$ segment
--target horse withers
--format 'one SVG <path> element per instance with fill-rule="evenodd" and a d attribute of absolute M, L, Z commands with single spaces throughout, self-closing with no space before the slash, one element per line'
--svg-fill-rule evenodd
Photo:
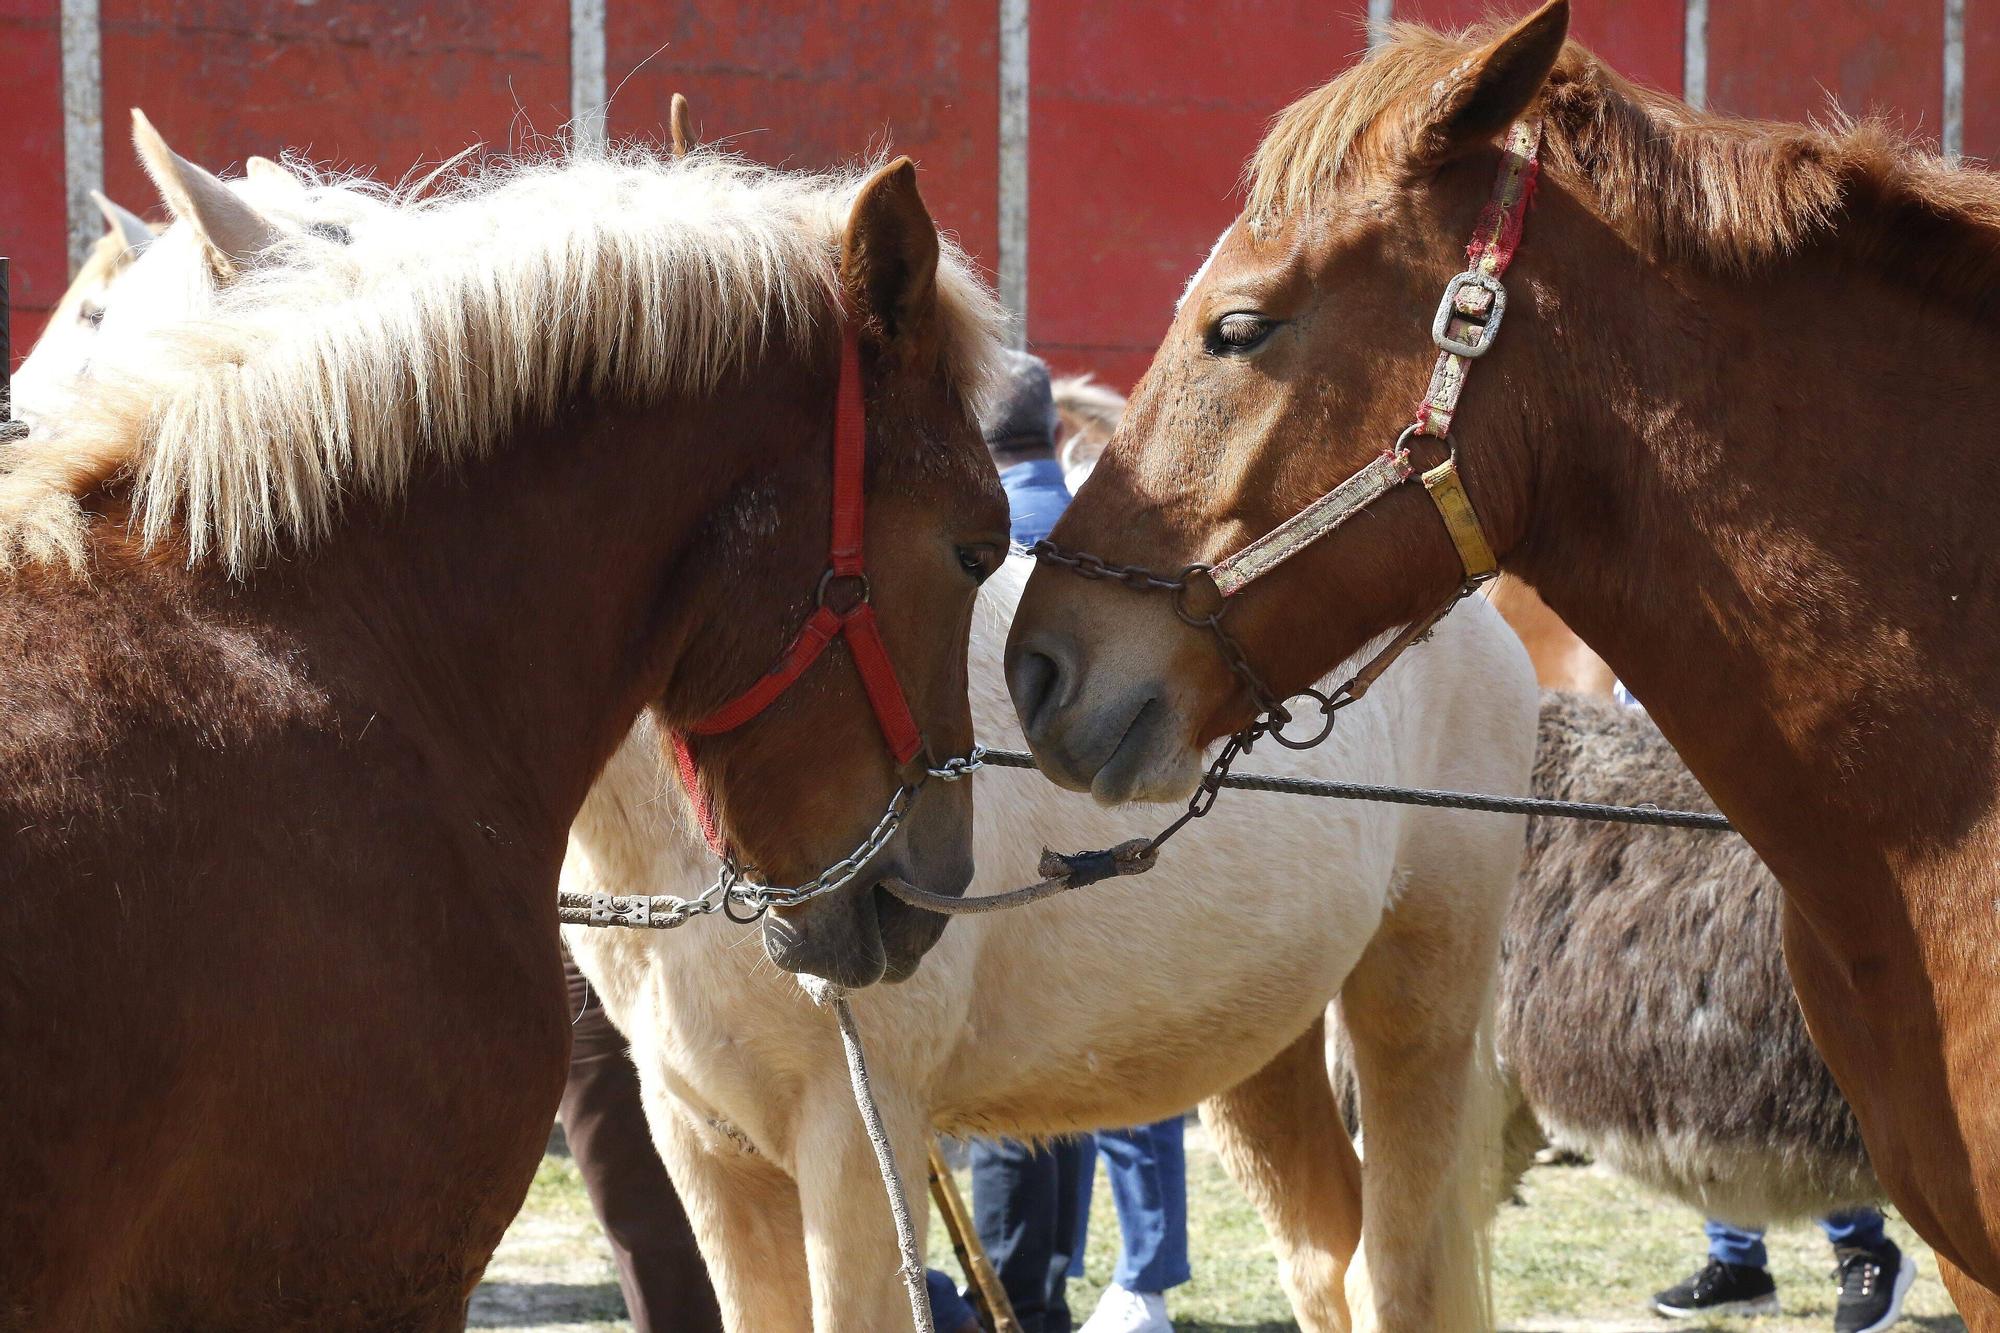
<path fill-rule="evenodd" d="M 201 321 L 160 331 L 153 358 L 112 373 L 10 457 L 0 487 L 7 595 L 0 603 L 5 831 L 0 834 L 0 1061 L 4 1061 L 0 1306 L 20 1328 L 447 1328 L 461 1325 L 465 1299 L 532 1177 L 562 1081 L 568 1025 L 555 941 L 555 881 L 569 824 L 593 776 L 642 708 L 685 730 L 758 681 L 804 620 L 825 565 L 843 343 L 856 345 L 866 426 L 868 594 L 908 709 L 937 760 L 970 745 L 963 657 L 974 586 L 1005 550 L 1005 508 L 967 404 L 995 342 L 992 304 L 928 218 L 907 162 L 844 178 L 791 176 L 705 153 L 680 161 L 578 159 L 499 174 L 333 242 L 279 237 L 295 254 L 224 293 Z M 692 756 L 734 855 L 780 885 L 804 880 L 851 852 L 926 764 L 892 758 L 854 669 L 837 646 L 747 727 L 692 742 Z M 874 902 L 885 875 L 957 891 L 969 876 L 969 799 L 961 784 L 928 783 L 852 886 L 782 913 L 787 958 L 853 984 L 912 967 L 936 928 Z"/>
<path fill-rule="evenodd" d="M 1232 599 L 1228 628 L 1275 691 L 1302 685 L 1384 628 L 1426 616 L 1467 579 L 1469 523 L 1626 681 L 1786 888 L 1786 954 L 1816 1041 L 1857 1111 L 1883 1184 L 1929 1242 L 1973 1327 L 2000 1328 L 2000 1184 L 2000 954 L 1991 948 L 2000 732 L 2000 606 L 1982 573 L 1999 541 L 1981 500 L 2000 482 L 2000 463 L 1962 428 L 2000 408 L 1979 332 L 1994 289 L 2000 186 L 1986 173 L 1924 156 L 1872 121 L 1829 130 L 1728 121 L 1627 84 L 1566 38 L 1568 4 L 1556 0 L 1514 27 L 1457 38 L 1404 28 L 1360 66 L 1284 112 L 1256 155 L 1248 204 L 1192 284 L 1120 435 L 1054 538 L 1107 560 L 1169 571 L 1224 559 L 1365 468 L 1379 478 L 1444 469 L 1438 408 L 1456 407 L 1457 513 L 1449 518 L 1417 485 L 1400 485 Z M 1046 567 L 1028 591 L 1012 645 L 1015 695 L 1045 768 L 1106 798 L 1179 794 L 1191 785 L 1199 742 L 1242 725 L 1251 706 L 1206 636 L 1151 600 Z M 1476 229 L 1475 274 L 1453 283 Z M 1426 422 L 1398 447 L 1420 394 Z M 1513 298 L 1503 329 L 1493 286 Z M 1540 189 L 1521 220 L 1537 157 Z"/>

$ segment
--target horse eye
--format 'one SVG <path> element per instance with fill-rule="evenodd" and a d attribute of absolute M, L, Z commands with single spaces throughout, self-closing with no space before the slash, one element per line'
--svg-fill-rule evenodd
<path fill-rule="evenodd" d="M 1211 352 L 1218 354 L 1238 354 L 1252 350 L 1262 344 L 1278 326 L 1278 322 L 1257 314 L 1236 312 L 1222 316 L 1213 327 L 1208 339 Z"/>
<path fill-rule="evenodd" d="M 989 545 L 957 546 L 956 553 L 960 566 L 977 584 L 981 584 L 996 571 L 1000 563 L 1000 553 Z"/>

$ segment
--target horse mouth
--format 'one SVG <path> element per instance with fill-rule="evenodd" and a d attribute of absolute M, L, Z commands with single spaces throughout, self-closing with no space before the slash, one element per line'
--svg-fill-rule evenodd
<path fill-rule="evenodd" d="M 839 903 L 826 903 L 818 913 L 770 912 L 764 918 L 762 936 L 767 956 L 785 971 L 815 976 L 848 989 L 861 989 L 880 981 L 901 982 L 914 975 L 927 951 L 939 940 L 948 918 L 904 904 L 889 894 L 878 879 L 864 891 L 842 891 Z"/>
<path fill-rule="evenodd" d="M 923 958 L 941 936 L 949 921 L 948 917 L 910 905 L 893 896 L 879 881 L 866 896 L 872 900 L 885 957 L 883 980 L 893 983 L 905 981 L 915 974 Z"/>

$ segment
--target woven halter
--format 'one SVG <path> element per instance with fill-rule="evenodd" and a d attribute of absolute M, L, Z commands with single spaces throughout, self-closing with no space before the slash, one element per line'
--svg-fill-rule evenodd
<path fill-rule="evenodd" d="M 678 771 L 707 844 L 718 856 L 726 853 L 711 804 L 696 767 L 689 738 L 714 736 L 738 729 L 762 713 L 800 679 L 837 637 L 845 640 L 888 749 L 898 765 L 907 765 L 925 745 L 899 682 L 874 613 L 864 559 L 866 421 L 857 338 L 851 326 L 844 333 L 836 401 L 832 467 L 833 489 L 829 562 L 816 587 L 815 609 L 769 673 L 685 731 L 670 733 Z"/>
<path fill-rule="evenodd" d="M 1336 711 L 1360 698 L 1399 655 L 1424 638 L 1453 607 L 1497 574 L 1497 560 L 1460 476 L 1449 432 L 1471 363 L 1490 350 L 1506 312 L 1506 292 L 1500 280 L 1519 245 L 1539 169 L 1540 119 L 1527 116 L 1510 127 L 1496 183 L 1467 248 L 1468 269 L 1450 279 L 1433 319 L 1431 337 L 1440 352 L 1414 421 L 1382 455 L 1267 533 L 1216 564 L 1193 564 L 1176 574 L 1116 563 L 1045 540 L 1031 548 L 1038 559 L 1092 579 L 1112 580 L 1135 590 L 1170 592 L 1176 614 L 1187 623 L 1210 633 L 1229 668 L 1255 704 L 1260 718 L 1235 736 L 1225 760 L 1265 735 L 1290 748 L 1309 748 L 1329 735 Z M 1237 597 L 1252 584 L 1415 476 L 1420 481 L 1446 528 L 1463 570 L 1461 586 L 1440 608 L 1408 626 L 1331 695 L 1309 687 L 1282 701 L 1266 687 L 1222 621 Z M 1289 736 L 1284 729 L 1294 718 L 1286 704 L 1301 698 L 1318 704 L 1324 723 L 1311 737 Z M 1444 462 L 1419 474 L 1411 459 L 1408 444 L 1414 436 L 1435 437 L 1447 446 Z"/>
<path fill-rule="evenodd" d="M 1506 293 L 1500 279 L 1518 248 L 1539 168 L 1540 121 L 1526 118 L 1510 127 L 1499 177 L 1467 248 L 1468 269 L 1450 280 L 1433 320 L 1432 337 L 1440 352 L 1415 420 L 1384 454 L 1270 532 L 1208 569 L 1209 575 L 1225 601 L 1365 508 L 1416 475 L 1433 501 L 1456 548 L 1467 580 L 1476 584 L 1497 573 L 1497 561 L 1459 475 L 1448 435 L 1470 365 L 1491 348 L 1506 310 Z M 1406 446 L 1413 436 L 1432 436 L 1448 445 L 1444 462 L 1417 475 Z"/>

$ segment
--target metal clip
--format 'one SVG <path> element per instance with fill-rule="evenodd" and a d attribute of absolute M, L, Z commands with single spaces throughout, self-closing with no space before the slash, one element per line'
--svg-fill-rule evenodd
<path fill-rule="evenodd" d="M 1499 279 L 1482 271 L 1476 269 L 1453 276 L 1439 304 L 1432 327 L 1433 341 L 1441 350 L 1467 358 L 1476 358 L 1488 351 L 1501 324 L 1506 306 L 1506 292 Z M 1475 334 L 1469 342 L 1450 335 L 1454 319 L 1464 320 Z"/>
<path fill-rule="evenodd" d="M 651 923 L 650 899 L 643 895 L 614 895 L 598 892 L 591 897 L 589 926 L 596 928 L 619 926 L 648 927 Z"/>

